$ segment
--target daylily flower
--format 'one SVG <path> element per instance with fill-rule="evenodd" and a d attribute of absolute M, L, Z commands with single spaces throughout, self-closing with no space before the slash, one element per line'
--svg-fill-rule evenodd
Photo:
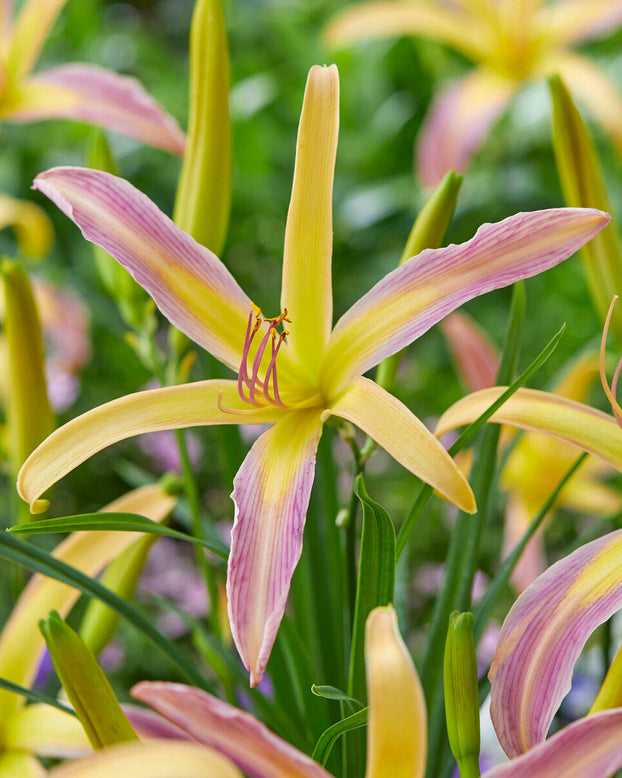
<path fill-rule="evenodd" d="M 95 66 L 75 63 L 57 66 L 31 74 L 50 30 L 67 0 L 26 0 L 14 16 L 13 0 L 4 0 L 0 4 L 0 121 L 27 122 L 60 118 L 67 118 L 99 125 L 177 154 L 183 153 L 185 141 L 184 136 L 175 120 L 163 110 L 135 79 Z"/>
<path fill-rule="evenodd" d="M 122 764 L 125 772 L 143 776 L 170 775 L 173 768 L 176 777 L 237 778 L 241 775 L 232 763 L 253 778 L 332 778 L 327 770 L 269 730 L 254 717 L 201 690 L 180 684 L 160 682 L 143 682 L 134 687 L 132 695 L 152 708 L 162 717 L 188 735 L 196 744 L 135 744 L 131 747 L 111 748 L 53 771 L 54 778 L 69 777 L 110 776 L 115 765 Z M 366 778 L 422 778 L 425 770 L 426 748 L 426 708 L 420 682 L 409 654 L 398 631 L 396 614 L 391 606 L 373 609 L 366 621 L 365 656 L 369 705 Z M 211 763 L 216 751 L 221 753 L 229 770 Z M 149 750 L 158 746 L 159 765 L 152 763 Z"/>
<path fill-rule="evenodd" d="M 557 484 L 576 458 L 576 447 L 557 439 L 527 432 L 514 446 L 505 463 L 500 480 L 501 488 L 508 496 L 505 520 L 505 553 L 509 553 L 519 541 Z M 442 327 L 454 353 L 459 370 L 469 390 L 476 391 L 494 385 L 499 359 L 495 349 L 483 331 L 464 313 L 456 312 L 443 321 Z M 622 508 L 622 497 L 614 490 L 601 482 L 602 476 L 612 471 L 600 458 L 589 458 L 560 492 L 556 506 L 592 515 L 611 515 Z M 579 402 L 585 401 L 591 384 L 598 374 L 599 365 L 597 354 L 587 353 L 575 361 L 567 372 L 552 390 L 554 394 Z M 519 591 L 525 590 L 546 568 L 542 532 L 538 531 L 529 542 L 514 571 L 512 581 Z M 504 434 L 502 445 L 511 441 Z"/>
<path fill-rule="evenodd" d="M 465 244 L 422 252 L 387 275 L 340 318 L 332 331 L 331 257 L 332 243 L 332 189 L 338 129 L 338 75 L 335 66 L 310 70 L 300 124 L 292 195 L 285 234 L 281 313 L 270 319 L 249 299 L 217 257 L 181 231 L 143 195 L 126 182 L 104 173 L 76 168 L 58 168 L 39 175 L 34 184 L 79 225 L 85 237 L 103 247 L 132 273 L 172 323 L 238 373 L 237 380 L 212 380 L 136 393 L 106 404 L 68 423 L 43 442 L 21 471 L 18 489 L 36 512 L 40 495 L 52 484 L 98 450 L 129 436 L 161 429 L 223 423 L 273 424 L 253 445 L 234 481 L 235 518 L 228 569 L 228 605 L 233 637 L 255 686 L 262 677 L 286 604 L 291 577 L 301 553 L 303 531 L 313 478 L 316 450 L 324 422 L 332 416 L 354 423 L 412 472 L 465 511 L 475 510 L 472 491 L 452 459 L 409 409 L 362 374 L 406 346 L 464 301 L 542 271 L 566 258 L 607 223 L 608 215 L 595 210 L 565 209 L 519 214 L 497 224 L 485 225 Z"/>
<path fill-rule="evenodd" d="M 563 698 L 570 689 L 573 667 L 590 634 L 622 606 L 622 582 L 619 573 L 622 556 L 622 532 L 616 531 L 585 545 L 552 566 L 518 598 L 504 622 L 496 655 L 490 670 L 491 688 L 491 715 L 500 743 L 510 757 L 542 749 L 555 712 Z M 610 725 L 617 731 L 618 748 L 622 708 L 618 707 L 580 720 L 548 740 L 564 739 L 572 749 L 573 739 L 584 740 L 584 753 L 580 760 L 587 776 L 613 774 L 620 766 L 620 759 L 610 760 L 602 773 L 590 772 L 588 758 L 599 748 L 599 740 Z M 595 719 L 609 717 L 609 722 L 599 736 Z M 558 775 L 566 776 L 565 759 L 558 767 Z"/>
<path fill-rule="evenodd" d="M 133 688 L 132 695 L 152 707 L 164 718 L 192 737 L 195 743 L 139 743 L 116 746 L 64 765 L 52 771 L 50 778 L 115 778 L 120 770 L 150 778 L 169 778 L 173 770 L 176 778 L 241 778 L 235 765 L 254 778 L 332 778 L 324 768 L 272 733 L 253 717 L 200 690 L 179 684 L 145 681 Z M 389 606 L 373 610 L 367 621 L 365 651 L 369 705 L 367 765 L 365 778 L 420 778 L 424 775 L 426 746 L 426 708 L 418 677 L 399 634 L 393 609 Z M 482 778 L 600 778 L 607 778 L 622 765 L 622 744 L 619 736 L 622 708 L 596 714 L 573 724 L 505 764 L 486 771 Z M 543 621 L 555 611 L 545 607 L 547 591 L 541 590 L 539 603 L 546 612 L 538 623 L 541 636 L 560 636 Z M 528 690 L 522 690 L 505 706 L 513 712 L 517 702 L 528 701 Z M 515 668 L 517 673 L 526 660 L 531 660 L 531 668 L 537 665 L 538 655 L 516 657 Z M 554 656 L 567 666 L 566 658 L 561 650 Z M 546 686 L 542 683 L 538 688 L 546 702 Z M 610 583 L 614 578 L 613 564 L 608 567 Z M 568 607 L 563 611 L 567 622 L 570 611 Z M 614 565 L 620 567 L 619 550 Z M 583 596 L 590 591 L 584 581 Z M 529 630 L 528 616 L 523 628 Z M 621 604 L 618 592 L 616 608 Z"/>
<path fill-rule="evenodd" d="M 372 0 L 344 10 L 333 19 L 325 35 L 329 43 L 342 46 L 355 41 L 373 38 L 407 35 L 426 37 L 448 45 L 476 63 L 478 67 L 459 82 L 452 84 L 437 97 L 420 132 L 417 153 L 419 175 L 427 185 L 435 184 L 448 169 L 463 171 L 495 122 L 505 110 L 513 96 L 528 82 L 556 74 L 562 76 L 575 96 L 585 105 L 618 147 L 622 150 L 622 95 L 604 72 L 584 56 L 574 53 L 570 47 L 613 30 L 622 22 L 622 2 L 618 0 L 557 0 L 548 4 L 541 0 L 382 0 Z"/>
<path fill-rule="evenodd" d="M 8 691 L 0 690 L 0 775 L 7 778 L 38 778 L 47 774 L 35 756 L 71 757 L 89 752 L 90 745 L 78 720 L 69 714 L 43 704 L 24 705 L 24 699 Z M 28 688 L 34 679 L 46 643 L 37 626 L 39 619 L 46 617 L 52 609 L 66 615 L 81 595 L 79 590 L 38 574 L 32 577 L 22 593 L 0 634 L 0 677 Z M 54 556 L 88 575 L 95 575 L 126 549 L 143 539 L 141 533 L 97 532 L 74 532 L 55 549 Z M 158 484 L 135 490 L 108 505 L 103 511 L 136 513 L 161 522 L 174 508 L 175 498 L 165 493 Z"/>

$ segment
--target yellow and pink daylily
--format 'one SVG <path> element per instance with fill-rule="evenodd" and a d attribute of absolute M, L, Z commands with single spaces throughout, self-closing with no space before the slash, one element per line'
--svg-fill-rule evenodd
<path fill-rule="evenodd" d="M 622 96 L 605 72 L 585 57 L 572 51 L 572 46 L 614 30 L 622 21 L 622 2 L 617 0 L 497 0 L 371 0 L 344 10 L 333 19 L 325 35 L 332 45 L 344 45 L 358 40 L 403 35 L 421 36 L 442 42 L 477 63 L 477 68 L 460 81 L 449 86 L 436 98 L 419 136 L 417 157 L 419 173 L 426 184 L 434 184 L 451 168 L 462 172 L 494 123 L 504 111 L 512 98 L 525 83 L 557 74 L 563 77 L 573 94 L 585 105 L 618 147 L 622 150 Z"/>
<path fill-rule="evenodd" d="M 47 773 L 35 756 L 71 757 L 90 752 L 91 748 L 78 719 L 63 711 L 43 704 L 25 705 L 23 698 L 11 692 L 0 690 L 0 775 L 4 778 L 41 778 Z M 25 687 L 32 685 L 45 644 L 43 637 L 38 628 L 38 621 L 54 609 L 66 616 L 80 596 L 79 590 L 39 574 L 32 577 L 22 593 L 0 634 L 0 677 Z M 110 562 L 143 538 L 139 533 L 106 532 L 99 533 L 77 532 L 72 534 L 55 549 L 53 556 L 89 575 L 94 576 Z M 103 511 L 137 513 L 159 522 L 169 515 L 176 501 L 157 484 L 132 491 L 107 506 Z M 154 723 L 147 721 L 146 725 L 158 732 Z M 140 727 L 142 721 L 140 717 L 135 723 Z"/>
<path fill-rule="evenodd" d="M 489 769 L 482 778 L 607 778 L 622 765 L 622 745 L 619 735 L 622 718 L 622 707 L 597 713 L 572 724 L 549 739 L 544 740 L 550 718 L 543 716 L 545 727 L 540 738 L 513 754 L 510 734 L 502 726 L 518 727 L 516 709 L 529 712 L 532 720 L 538 717 L 540 702 L 549 710 L 545 675 L 539 672 L 534 689 L 528 684 L 541 661 L 559 690 L 559 675 L 568 675 L 582 641 L 573 639 L 574 627 L 587 614 L 591 624 L 580 631 L 583 637 L 597 624 L 596 611 L 600 620 L 621 604 L 619 582 L 613 583 L 612 570 L 620 564 L 620 534 L 616 540 L 607 539 L 599 557 L 587 546 L 578 572 L 572 556 L 547 571 L 547 581 L 535 591 L 522 617 L 518 606 L 509 614 L 496 661 L 506 663 L 505 679 L 501 680 L 502 669 L 492 679 L 493 696 L 511 691 L 497 725 L 500 741 L 512 756 L 511 762 Z M 253 717 L 203 691 L 179 684 L 143 681 L 132 690 L 133 696 L 151 706 L 161 717 L 192 738 L 193 743 L 161 742 L 121 744 L 53 769 L 50 778 L 114 778 L 120 771 L 152 778 L 241 778 L 242 771 L 253 778 L 332 778 L 323 767 L 274 734 Z M 389 606 L 372 610 L 366 624 L 365 653 L 369 707 L 366 778 L 423 778 L 425 771 L 427 727 L 425 702 L 418 676 L 399 633 L 394 610 Z M 598 592 L 590 609 L 587 573 L 594 572 L 615 543 L 615 559 L 607 562 L 607 575 L 597 575 Z M 578 596 L 565 605 L 558 596 L 574 576 Z M 546 620 L 562 604 L 562 610 L 552 630 Z M 615 605 L 601 602 L 615 589 Z M 518 631 L 518 649 L 514 648 L 512 627 Z M 528 669 L 528 683 L 521 684 L 523 668 Z M 554 592 L 550 588 L 561 572 L 562 578 Z M 572 646 L 572 657 L 563 653 L 569 642 Z M 536 615 L 537 625 L 531 630 L 530 616 Z M 580 613 L 571 611 L 579 603 Z M 556 693 L 553 711 L 560 698 Z"/>
<path fill-rule="evenodd" d="M 338 72 L 334 66 L 310 69 L 299 129 L 293 188 L 286 227 L 280 314 L 269 319 L 253 304 L 218 258 L 176 227 L 152 202 L 126 182 L 102 172 L 73 168 L 56 168 L 38 176 L 34 186 L 53 200 L 81 229 L 85 237 L 107 250 L 134 275 L 173 324 L 239 374 L 236 380 L 210 380 L 129 395 L 88 412 L 55 432 L 29 458 L 19 476 L 19 491 L 36 512 L 40 496 L 49 486 L 98 450 L 132 435 L 170 428 L 223 423 L 272 424 L 255 442 L 234 480 L 235 517 L 228 568 L 228 607 L 233 637 L 254 686 L 262 677 L 286 604 L 291 577 L 301 553 L 303 529 L 314 475 L 316 450 L 324 422 L 332 416 L 352 422 L 387 450 L 396 460 L 466 512 L 476 509 L 471 488 L 447 452 L 407 407 L 362 374 L 380 361 L 405 347 L 463 302 L 554 266 L 574 252 L 609 222 L 606 213 L 588 209 L 564 209 L 518 214 L 499 223 L 482 226 L 469 242 L 419 253 L 383 278 L 332 326 L 331 258 L 332 250 L 332 190 L 338 130 Z"/>
<path fill-rule="evenodd" d="M 0 5 L 0 121 L 25 122 L 62 118 L 78 120 L 105 127 L 177 154 L 184 153 L 185 138 L 177 123 L 143 88 L 137 80 L 96 66 L 80 63 L 66 64 L 31 73 L 51 29 L 67 0 L 26 0 L 15 15 L 13 0 L 1 0 Z"/>
<path fill-rule="evenodd" d="M 505 520 L 505 550 L 508 554 L 520 540 L 531 522 L 577 456 L 576 447 L 553 437 L 527 432 L 514 445 L 505 463 L 500 480 L 501 487 L 508 496 Z M 454 354 L 461 375 L 470 392 L 494 386 L 500 356 L 485 333 L 464 313 L 456 312 L 443 321 L 442 327 Z M 558 495 L 556 506 L 591 515 L 607 516 L 619 511 L 622 506 L 622 495 L 601 481 L 612 470 L 601 458 L 590 457 Z M 552 389 L 553 393 L 580 403 L 585 400 L 591 385 L 599 371 L 599 359 L 597 353 L 587 352 L 574 361 L 566 373 Z M 512 580 L 518 590 L 522 591 L 546 569 L 542 533 L 538 532 L 527 545 L 513 573 Z"/>

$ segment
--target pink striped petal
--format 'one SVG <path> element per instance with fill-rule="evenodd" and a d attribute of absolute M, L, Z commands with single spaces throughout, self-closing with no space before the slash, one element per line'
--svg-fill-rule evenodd
<path fill-rule="evenodd" d="M 251 686 L 257 685 L 262 677 L 284 612 L 292 575 L 302 550 L 303 532 L 314 474 L 316 451 L 322 428 L 319 410 L 288 412 L 284 418 L 260 436 L 249 452 L 235 478 L 232 496 L 235 503 L 235 515 L 227 575 L 228 608 L 232 634 L 242 659 L 251 676 Z"/>
<path fill-rule="evenodd" d="M 507 754 L 513 757 L 525 752 L 544 741 L 555 712 L 571 685 L 573 666 L 590 634 L 622 606 L 622 580 L 619 573 L 622 562 L 622 531 L 616 531 L 585 545 L 552 566 L 531 585 L 517 600 L 505 620 L 489 676 L 491 680 L 491 716 L 500 742 Z"/>
<path fill-rule="evenodd" d="M 133 687 L 131 693 L 134 698 L 145 703 L 197 741 L 223 754 L 252 778 L 330 778 L 329 773 L 313 760 L 271 732 L 260 722 L 251 715 L 240 710 L 197 688 L 180 684 L 161 682 L 142 682 Z"/>
<path fill-rule="evenodd" d="M 553 38 L 557 46 L 577 43 L 615 31 L 622 22 L 622 0 L 559 0 L 541 8 L 535 20 L 537 26 L 544 36 Z"/>
<path fill-rule="evenodd" d="M 610 778 L 622 765 L 622 742 L 620 735 L 622 724 L 622 709 L 618 708 L 593 715 L 575 722 L 523 755 L 506 764 L 493 768 L 485 773 L 483 778 L 562 778 Z"/>
<path fill-rule="evenodd" d="M 115 257 L 151 295 L 162 312 L 176 326 L 219 359 L 237 371 L 240 364 L 251 302 L 218 258 L 182 231 L 144 195 L 124 180 L 99 171 L 77 168 L 56 168 L 38 175 L 33 186 L 47 196 L 80 227 L 85 237 L 103 248 Z"/>
<path fill-rule="evenodd" d="M 37 499 L 53 484 L 95 453 L 114 443 L 139 434 L 170 429 L 177 429 L 200 425 L 223 424 L 264 424 L 278 420 L 284 413 L 282 409 L 272 406 L 258 410 L 243 402 L 239 395 L 236 381 L 220 380 L 210 380 L 175 386 L 159 388 L 127 395 L 95 408 L 70 421 L 49 435 L 28 458 L 18 474 L 18 492 L 32 507 Z"/>
<path fill-rule="evenodd" d="M 480 147 L 492 126 L 504 111 L 516 90 L 516 82 L 484 68 L 479 68 L 463 79 L 441 92 L 432 105 L 418 136 L 417 149 L 417 170 L 424 186 L 436 186 L 449 170 L 465 171 L 472 156 Z"/>
<path fill-rule="evenodd" d="M 325 418 L 332 414 L 348 420 L 360 428 L 388 452 L 397 461 L 465 511 L 473 512 L 476 506 L 472 491 L 464 476 L 442 445 L 417 417 L 395 397 L 370 380 L 363 377 L 357 377 L 350 384 L 345 392 L 323 413 Z"/>
<path fill-rule="evenodd" d="M 141 740 L 152 739 L 192 740 L 189 734 L 165 718 L 145 708 L 130 704 L 124 704 L 122 707 L 123 711 Z"/>
<path fill-rule="evenodd" d="M 24 122 L 63 118 L 76 120 L 98 125 L 176 154 L 182 154 L 185 146 L 185 137 L 178 124 L 146 91 L 137 79 L 87 64 L 67 64 L 39 72 L 20 85 L 16 101 L 3 116 L 9 121 Z"/>
<path fill-rule="evenodd" d="M 452 311 L 470 299 L 539 273 L 563 261 L 601 230 L 610 220 L 609 215 L 597 210 L 565 208 L 517 214 L 499 223 L 482 225 L 472 239 L 464 244 L 423 251 L 388 274 L 342 316 L 334 328 L 322 365 L 321 383 L 326 396 L 332 397 L 346 386 L 352 377 L 363 373 L 383 359 L 405 347 Z"/>
<path fill-rule="evenodd" d="M 499 352 L 482 328 L 470 317 L 466 314 L 458 311 L 445 318 L 441 323 L 441 329 L 450 346 L 453 358 L 457 366 L 460 377 L 470 392 L 494 386 L 499 365 Z"/>

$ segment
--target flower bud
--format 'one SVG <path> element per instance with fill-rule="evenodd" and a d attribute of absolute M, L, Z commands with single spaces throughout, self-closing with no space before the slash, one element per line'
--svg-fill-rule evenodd
<path fill-rule="evenodd" d="M 454 611 L 450 616 L 444 656 L 444 686 L 447 727 L 451 750 L 457 762 L 461 778 L 473 778 L 479 776 L 480 726 L 477 666 L 473 630 L 473 617 L 470 612 L 462 613 Z"/>
<path fill-rule="evenodd" d="M 93 748 L 98 749 L 138 738 L 126 716 L 123 712 L 105 675 L 92 653 L 76 632 L 65 623 L 57 612 L 52 611 L 46 620 L 40 620 L 39 626 L 47 644 L 49 652 L 59 678 Z"/>

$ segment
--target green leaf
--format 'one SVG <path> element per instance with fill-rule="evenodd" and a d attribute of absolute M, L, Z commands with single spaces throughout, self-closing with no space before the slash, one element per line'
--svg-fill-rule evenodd
<path fill-rule="evenodd" d="M 339 737 L 348 732 L 362 727 L 367 724 L 368 716 L 368 709 L 367 707 L 341 720 L 324 731 L 318 740 L 312 754 L 313 759 L 323 765 L 325 765 L 329 757 L 333 747 Z"/>
<path fill-rule="evenodd" d="M 50 706 L 76 717 L 75 711 L 60 702 L 54 698 L 39 693 L 0 677 L 0 688 L 5 690 L 22 696 L 32 703 L 42 703 Z"/>
<path fill-rule="evenodd" d="M 362 474 L 358 475 L 354 483 L 354 491 L 362 505 L 363 511 L 362 534 L 351 652 L 348 688 L 349 694 L 366 702 L 365 664 L 364 657 L 365 626 L 368 615 L 376 607 L 393 603 L 395 571 L 395 532 L 393 524 L 384 508 L 370 499 L 366 491 Z"/>
<path fill-rule="evenodd" d="M 359 708 L 364 707 L 362 703 L 358 700 L 345 694 L 344 692 L 334 686 L 313 684 L 311 688 L 312 694 L 327 699 L 348 702 Z"/>
<path fill-rule="evenodd" d="M 150 621 L 132 606 L 87 575 L 38 548 L 7 533 L 0 533 L 0 557 L 78 589 L 88 596 L 96 598 L 117 612 L 152 643 L 178 670 L 189 682 L 203 689 L 210 690 L 205 680 L 197 670 L 193 662 L 173 643 L 160 634 Z"/>
<path fill-rule="evenodd" d="M 529 366 L 487 410 L 463 431 L 453 445 L 449 448 L 449 452 L 452 457 L 466 446 L 490 417 L 520 388 L 529 380 L 532 376 L 548 359 L 556 348 L 565 330 L 564 324 Z M 414 503 L 398 534 L 396 551 L 398 558 L 405 548 L 406 544 L 433 492 L 433 488 L 426 484 L 420 490 Z"/>
<path fill-rule="evenodd" d="M 28 534 L 41 534 L 59 532 L 88 531 L 120 531 L 149 533 L 163 535 L 195 544 L 203 546 L 223 559 L 227 559 L 228 553 L 225 545 L 197 538 L 185 533 L 177 531 L 137 514 L 127 513 L 106 513 L 96 512 L 15 525 L 7 531 L 11 533 Z"/>

